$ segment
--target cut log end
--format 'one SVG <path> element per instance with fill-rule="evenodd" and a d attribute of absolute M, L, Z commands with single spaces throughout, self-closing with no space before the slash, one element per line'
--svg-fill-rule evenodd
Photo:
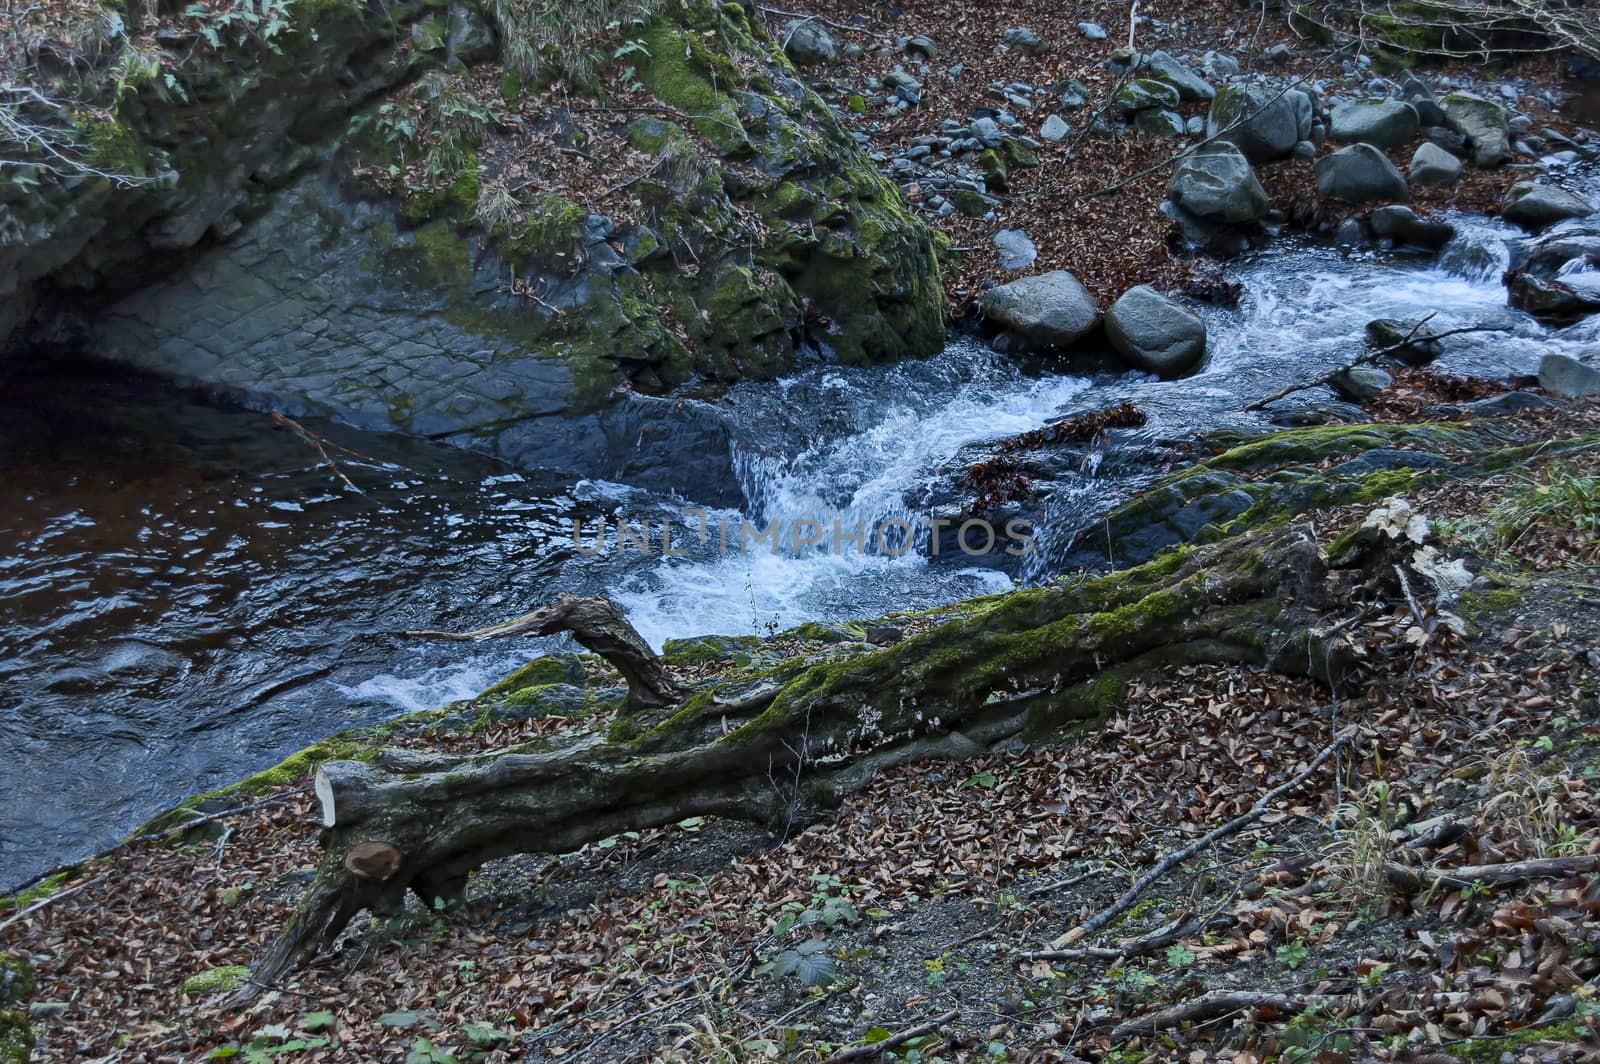
<path fill-rule="evenodd" d="M 314 777 L 314 791 L 319 803 L 321 814 L 321 823 L 324 828 L 333 828 L 337 822 L 335 799 L 332 784 L 328 777 L 324 767 L 319 767 L 316 771 Z"/>

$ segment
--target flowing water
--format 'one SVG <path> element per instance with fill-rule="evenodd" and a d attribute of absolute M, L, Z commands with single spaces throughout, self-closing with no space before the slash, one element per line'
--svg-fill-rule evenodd
<path fill-rule="evenodd" d="M 1265 427 L 1242 403 L 1348 360 L 1368 319 L 1437 313 L 1431 328 L 1498 323 L 1507 331 L 1452 340 L 1444 369 L 1497 376 L 1533 372 L 1542 354 L 1600 345 L 1600 318 L 1554 331 L 1507 307 L 1498 277 L 1519 234 L 1494 222 L 1459 218 L 1459 238 L 1435 261 L 1283 243 L 1233 266 L 1246 294 L 1237 310 L 1207 309 L 1211 352 L 1201 373 L 1173 383 L 1135 375 L 1033 373 L 964 338 L 929 360 L 861 371 L 819 366 L 782 382 L 741 385 L 719 406 L 730 425 L 744 507 L 692 516 L 676 501 L 622 485 L 509 469 L 484 458 L 421 441 L 306 424 L 350 451 L 329 450 L 356 488 L 343 484 L 303 440 L 262 417 L 104 368 L 70 367 L 0 383 L 0 745 L 10 756 L 0 780 L 0 889 L 103 845 L 182 796 L 232 780 L 332 731 L 469 696 L 537 651 L 538 644 L 417 644 L 395 638 L 406 627 L 472 627 L 524 612 L 556 590 L 612 594 L 651 642 L 696 634 L 753 632 L 929 605 L 1011 586 L 1010 576 L 960 557 L 928 559 L 925 533 L 900 554 L 831 544 L 739 551 L 739 527 L 803 521 L 869 529 L 928 516 L 974 446 L 1035 428 L 1060 415 L 1133 400 L 1151 419 L 1139 434 L 1152 442 L 1222 425 Z M 1130 489 L 1129 481 L 1087 474 L 1049 500 L 1032 566 Z M 601 520 L 673 521 L 682 556 L 582 550 Z M 701 519 L 712 532 L 702 541 L 687 531 Z M 732 527 L 732 548 L 723 551 L 717 529 Z M 1313 392 L 1284 405 L 1326 401 Z"/>

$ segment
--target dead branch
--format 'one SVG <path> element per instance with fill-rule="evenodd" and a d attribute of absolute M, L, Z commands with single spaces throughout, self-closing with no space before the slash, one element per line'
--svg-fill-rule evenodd
<path fill-rule="evenodd" d="M 1183 1003 L 1156 1011 L 1115 1027 L 1109 1036 L 1114 1043 L 1143 1034 L 1151 1034 L 1187 1023 L 1210 1020 L 1232 1013 L 1249 1009 L 1268 1008 L 1281 1013 L 1299 1012 L 1313 1006 L 1320 1006 L 1344 1000 L 1336 997 L 1291 995 L 1278 993 L 1245 991 L 1219 991 L 1207 993 Z"/>
<path fill-rule="evenodd" d="M 1506 884 L 1544 878 L 1554 878 L 1591 873 L 1600 868 L 1600 856 L 1587 855 L 1577 857 L 1543 858 L 1508 863 L 1440 869 L 1430 868 L 1415 868 L 1393 863 L 1387 865 L 1385 871 L 1390 883 L 1402 889 L 1413 890 L 1437 887 L 1459 889 L 1478 882 Z"/>
<path fill-rule="evenodd" d="M 1131 908 L 1146 890 L 1169 871 L 1223 839 L 1236 834 L 1271 810 L 1272 805 L 1278 798 L 1302 785 L 1329 759 L 1359 734 L 1359 727 L 1351 727 L 1342 732 L 1318 752 L 1306 768 L 1289 780 L 1263 795 L 1249 811 L 1211 831 L 1187 846 L 1168 855 L 1146 872 L 1117 900 L 1050 944 L 1053 949 L 1061 949 L 1104 927 Z"/>
<path fill-rule="evenodd" d="M 94 877 L 73 886 L 49 895 L 37 901 L 0 923 L 0 932 L 3 932 L 32 914 L 75 894 L 100 881 L 100 877 Z"/>
<path fill-rule="evenodd" d="M 894 764 L 971 755 L 1023 731 L 1096 718 L 1104 706 L 1090 694 L 1105 668 L 1156 669 L 1175 662 L 1238 661 L 1334 683 L 1354 657 L 1321 634 L 1335 570 L 1349 577 L 1388 575 L 1393 550 L 1385 543 L 1359 541 L 1334 564 L 1323 556 L 1309 526 L 1295 523 L 1196 548 L 1174 569 L 1146 565 L 1102 579 L 1046 589 L 1038 597 L 1001 601 L 885 648 L 798 659 L 765 674 L 735 674 L 712 682 L 665 717 L 641 718 L 624 730 L 601 724 L 572 730 L 556 744 L 533 743 L 491 755 L 459 755 L 394 772 L 360 761 L 328 761 L 316 771 L 324 855 L 316 878 L 253 977 L 264 984 L 324 953 L 359 911 L 390 912 L 411 891 L 429 901 L 462 899 L 470 873 L 489 859 L 513 853 L 563 854 L 607 836 L 707 815 L 772 825 L 819 816 Z M 561 607 L 477 632 L 440 634 L 472 639 L 542 628 Z M 1108 611 L 1119 614 L 1116 639 L 1092 620 Z M 773 778 L 794 779 L 796 795 Z"/>
<path fill-rule="evenodd" d="M 952 1021 L 959 1015 L 958 1010 L 951 1010 L 933 1019 L 874 1043 L 850 1047 L 826 1059 L 825 1064 L 843 1064 L 850 1061 L 873 1059 L 910 1041 L 932 1033 Z"/>
<path fill-rule="evenodd" d="M 1240 409 L 1245 412 L 1259 411 L 1268 405 L 1291 394 L 1330 383 L 1335 378 L 1361 365 L 1373 363 L 1404 349 L 1415 339 L 1420 328 L 1438 312 L 1433 312 L 1414 323 L 1411 329 L 1402 340 L 1383 348 L 1370 351 L 1333 370 L 1314 378 L 1290 385 L 1270 395 L 1252 402 Z M 1508 330 L 1509 326 L 1471 326 L 1426 334 L 1424 339 L 1432 341 L 1452 336 L 1472 333 Z"/>
<path fill-rule="evenodd" d="M 308 430 L 298 422 L 278 412 L 270 412 L 271 419 L 281 427 L 289 429 L 317 451 L 324 463 L 340 481 L 357 493 L 365 494 L 343 471 L 339 465 L 328 453 L 321 438 Z"/>
<path fill-rule="evenodd" d="M 857 33 L 878 39 L 892 41 L 891 35 L 856 26 L 841 23 L 812 14 L 804 14 L 782 10 L 764 5 L 757 5 L 762 12 L 788 18 L 798 18 L 807 21 L 816 21 L 832 28 L 846 32 Z"/>
<path fill-rule="evenodd" d="M 1230 913 L 1210 916 L 1183 916 L 1149 933 L 1110 947 L 1087 947 L 1027 952 L 1019 955 L 1021 960 L 1072 961 L 1088 960 L 1115 961 L 1134 958 L 1151 954 L 1183 940 L 1205 932 L 1227 928 L 1237 923 L 1237 917 Z"/>
<path fill-rule="evenodd" d="M 685 695 L 684 689 L 671 676 L 664 664 L 613 603 L 603 597 L 579 598 L 563 592 L 551 603 L 504 623 L 465 632 L 414 630 L 401 633 L 407 637 L 462 641 L 481 641 L 530 633 L 544 637 L 564 631 L 570 632 L 581 645 L 604 658 L 620 672 L 630 688 L 625 713 L 671 705 Z"/>

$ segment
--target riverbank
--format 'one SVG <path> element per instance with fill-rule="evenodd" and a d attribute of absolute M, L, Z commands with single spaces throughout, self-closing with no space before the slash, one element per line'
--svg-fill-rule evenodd
<path fill-rule="evenodd" d="M 1214 460 L 1268 487 L 1289 458 L 1328 470 L 1384 455 L 1386 480 L 1431 521 L 1441 558 L 1464 557 L 1482 579 L 1453 606 L 1359 593 L 1325 619 L 1346 631 L 1355 671 L 1333 688 L 1228 664 L 1107 673 L 1106 720 L 1067 741 L 887 770 L 818 825 L 765 833 L 704 819 L 609 839 L 565 857 L 504 858 L 474 877 L 466 908 L 356 925 L 338 951 L 237 1010 L 206 987 L 233 983 L 283 924 L 316 865 L 308 768 L 382 744 L 456 754 L 604 729 L 621 691 L 595 662 L 552 659 L 470 704 L 328 745 L 199 808 L 248 811 L 203 824 L 191 837 L 137 843 L 52 884 L 60 899 L 6 929 L 4 948 L 28 953 L 40 971 L 34 1018 L 46 1052 L 196 1057 L 227 1046 L 279 1049 L 280 1058 L 384 1060 L 411 1052 L 527 1056 L 675 1054 L 681 1059 L 760 1057 L 765 1043 L 818 1057 L 879 1027 L 896 1032 L 954 1011 L 931 1034 L 954 1060 L 1043 1052 L 1170 1052 L 1169 1043 L 1265 1055 L 1299 1045 L 1352 1045 L 1394 1060 L 1432 1047 L 1458 1054 L 1490 1047 L 1528 1060 L 1583 1051 L 1599 913 L 1577 859 L 1595 850 L 1596 705 L 1595 482 L 1600 409 L 1591 401 L 1483 422 L 1508 460 L 1430 481 L 1461 423 L 1325 437 L 1305 429 L 1254 442 Z M 1333 769 L 1288 792 L 1271 814 L 1153 884 L 1125 921 L 1068 947 L 1109 951 L 1054 959 L 1030 957 L 1125 888 L 1138 871 L 1295 778 L 1337 732 L 1360 728 Z M 803 656 L 846 653 L 862 630 L 814 628 L 772 639 L 672 647 L 678 677 L 695 686 Z M 1416 857 L 1418 871 L 1559 857 L 1570 875 L 1423 889 L 1374 881 Z M 1139 1035 L 1137 1018 L 1217 988 L 1270 995 L 1187 1032 Z M 767 970 L 811 938 L 834 983 L 814 990 Z M 1309 514 L 1325 552 L 1377 499 Z M 1117 944 L 1194 916 L 1202 925 L 1113 962 Z M 973 609 L 959 606 L 921 618 L 886 618 L 909 640 Z M 1284 511 L 1258 507 L 1256 520 L 1284 520 Z"/>

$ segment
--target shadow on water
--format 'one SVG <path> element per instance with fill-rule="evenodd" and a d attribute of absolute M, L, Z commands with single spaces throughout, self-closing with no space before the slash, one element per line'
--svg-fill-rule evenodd
<path fill-rule="evenodd" d="M 150 380 L 79 367 L 10 380 L 0 390 L 0 745 L 8 753 L 0 784 L 0 879 L 17 883 L 53 862 L 107 843 L 155 809 L 278 759 L 315 736 L 469 695 L 517 661 L 512 647 L 468 655 L 400 643 L 384 633 L 425 624 L 465 624 L 520 610 L 563 561 L 570 484 L 542 481 L 451 449 L 394 437 L 334 432 L 362 454 L 339 456 L 364 495 L 341 485 L 307 444 L 259 414 L 212 406 Z"/>

